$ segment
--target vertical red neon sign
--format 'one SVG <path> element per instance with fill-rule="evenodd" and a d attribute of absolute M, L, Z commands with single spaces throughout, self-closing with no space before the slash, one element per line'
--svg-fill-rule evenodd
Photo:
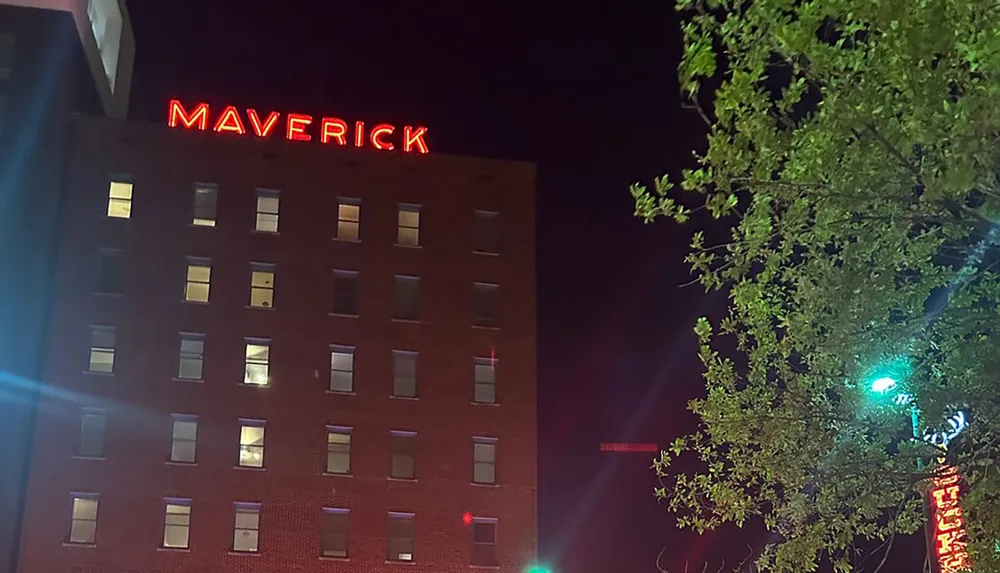
<path fill-rule="evenodd" d="M 965 525 L 959 501 L 960 489 L 960 479 L 956 468 L 952 466 L 945 469 L 943 473 L 934 479 L 932 488 L 929 492 L 929 499 L 931 507 L 931 516 L 932 538 L 938 572 L 943 573 L 953 573 L 970 569 Z"/>

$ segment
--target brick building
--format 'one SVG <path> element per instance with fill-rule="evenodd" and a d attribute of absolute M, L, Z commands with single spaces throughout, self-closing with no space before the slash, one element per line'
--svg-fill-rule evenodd
<path fill-rule="evenodd" d="M 80 117 L 71 124 L 45 379 L 49 386 L 39 405 L 19 570 L 23 573 L 82 572 L 359 571 L 459 572 L 478 565 L 519 573 L 536 557 L 536 399 L 534 166 L 522 163 L 358 149 L 173 129 L 153 124 Z"/>

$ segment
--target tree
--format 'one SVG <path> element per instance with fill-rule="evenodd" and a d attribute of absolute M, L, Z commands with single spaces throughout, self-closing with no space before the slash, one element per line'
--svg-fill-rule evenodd
<path fill-rule="evenodd" d="M 653 464 L 665 486 L 656 492 L 678 516 L 679 524 L 699 531 L 760 518 L 776 536 L 756 563 L 764 571 L 807 573 L 827 559 L 840 572 L 876 569 L 898 535 L 918 532 L 923 522 L 920 493 L 941 464 L 956 464 L 965 480 L 963 507 L 975 571 L 1000 571 L 994 544 L 1000 534 L 1000 267 L 1000 3 L 995 0 L 677 0 L 683 17 L 684 49 L 679 71 L 682 90 L 709 125 L 707 152 L 696 154 L 697 168 L 683 171 L 677 191 L 670 177 L 657 178 L 654 188 L 633 185 L 637 215 L 648 222 L 664 216 L 685 224 L 696 210 L 712 216 L 694 232 L 688 262 L 704 288 L 729 290 L 728 316 L 714 325 L 703 317 L 696 326 L 707 394 L 689 405 L 701 420 L 698 430 L 675 441 Z M 921 435 L 960 408 L 971 418 L 970 426 L 946 449 L 913 437 L 908 407 L 870 392 L 872 376 L 890 366 L 903 374 L 895 377 L 919 414 Z M 674 474 L 672 464 L 685 455 L 697 457 L 699 470 Z M 721 226 L 728 239 L 716 244 L 705 238 Z M 876 547 L 878 552 L 861 555 L 858 547 Z M 710 100 L 712 111 L 697 102 Z"/>

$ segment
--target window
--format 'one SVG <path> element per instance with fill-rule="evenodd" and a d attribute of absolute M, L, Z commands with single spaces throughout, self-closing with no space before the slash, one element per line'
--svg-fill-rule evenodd
<path fill-rule="evenodd" d="M 337 239 L 349 241 L 356 241 L 360 240 L 360 210 L 361 200 L 353 198 L 344 198 L 339 198 L 338 210 Z"/>
<path fill-rule="evenodd" d="M 258 308 L 273 308 L 275 266 L 270 264 L 252 263 L 250 307 Z"/>
<path fill-rule="evenodd" d="M 330 391 L 337 392 L 349 393 L 354 391 L 353 382 L 354 348 L 345 346 L 332 346 L 330 351 L 331 361 L 330 384 Z"/>
<path fill-rule="evenodd" d="M 239 465 L 245 467 L 252 467 L 259 468 L 263 467 L 264 455 L 264 422 L 257 420 L 241 420 L 240 447 Z"/>
<path fill-rule="evenodd" d="M 95 286 L 95 291 L 99 293 L 119 295 L 123 293 L 124 269 L 124 254 L 122 250 L 101 249 L 99 253 L 98 272 L 97 282 Z"/>
<path fill-rule="evenodd" d="M 192 224 L 196 226 L 202 226 L 213 227 L 216 225 L 218 190 L 217 186 L 211 184 L 197 183 L 194 189 L 194 199 Z"/>
<path fill-rule="evenodd" d="M 164 548 L 180 548 L 185 549 L 189 547 L 189 541 L 191 510 L 191 499 L 182 499 L 166 498 L 165 503 L 165 509 L 163 543 Z"/>
<path fill-rule="evenodd" d="M 471 564 L 475 566 L 482 566 L 495 567 L 499 565 L 496 553 L 496 533 L 497 519 L 473 518 L 472 527 L 472 559 Z"/>
<path fill-rule="evenodd" d="M 101 458 L 105 457 L 105 443 L 107 416 L 105 410 L 83 409 L 81 416 L 81 431 L 76 453 L 79 457 Z"/>
<path fill-rule="evenodd" d="M 411 276 L 396 275 L 394 280 L 393 301 L 393 313 L 392 318 L 399 320 L 407 320 L 414 321 L 419 319 L 419 303 L 420 281 L 419 277 Z"/>
<path fill-rule="evenodd" d="M 410 432 L 393 431 L 391 434 L 391 466 L 390 477 L 400 479 L 415 479 L 415 445 L 416 433 Z"/>
<path fill-rule="evenodd" d="M 192 302 L 208 303 L 210 295 L 210 284 L 212 268 L 210 259 L 188 257 L 185 293 L 185 301 Z"/>
<path fill-rule="evenodd" d="M 473 482 L 479 484 L 496 484 L 495 462 L 496 446 L 496 439 L 492 438 L 476 437 L 474 440 L 474 457 Z"/>
<path fill-rule="evenodd" d="M 326 469 L 326 473 L 341 474 L 351 474 L 351 446 L 352 436 L 350 428 L 334 427 L 332 426 L 327 428 L 328 442 L 328 447 Z"/>
<path fill-rule="evenodd" d="M 255 230 L 261 232 L 278 233 L 279 204 L 279 192 L 268 190 L 257 190 L 257 196 L 256 217 Z"/>
<path fill-rule="evenodd" d="M 96 535 L 98 511 L 98 494 L 71 494 L 71 522 L 67 542 L 77 544 L 96 544 Z"/>
<path fill-rule="evenodd" d="M 237 552 L 257 552 L 259 544 L 259 534 L 260 504 L 252 503 L 235 503 L 234 508 L 235 517 L 234 524 L 234 535 L 233 550 Z"/>
<path fill-rule="evenodd" d="M 489 357 L 475 357 L 474 362 L 474 402 L 479 403 L 491 404 L 496 403 L 496 360 Z"/>
<path fill-rule="evenodd" d="M 203 380 L 204 334 L 186 333 L 180 333 L 179 359 L 177 377 L 186 380 Z"/>
<path fill-rule="evenodd" d="M 95 373 L 110 374 L 114 372 L 116 347 L 116 328 L 105 326 L 91 326 L 91 343 L 89 361 L 89 371 Z"/>
<path fill-rule="evenodd" d="M 198 431 L 198 417 L 190 415 L 174 414 L 172 420 L 171 448 L 169 461 L 180 463 L 195 463 L 196 459 L 197 429 Z"/>
<path fill-rule="evenodd" d="M 416 247 L 420 246 L 419 234 L 420 206 L 416 205 L 398 204 L 398 212 L 397 245 L 403 246 Z"/>
<path fill-rule="evenodd" d="M 129 219 L 131 216 L 133 185 L 131 182 L 122 180 L 112 180 L 109 184 L 109 195 L 107 213 L 107 217 Z"/>
<path fill-rule="evenodd" d="M 5 79 L 10 77 L 13 71 L 14 49 L 14 36 L 11 34 L 0 34 L 0 79 Z"/>
<path fill-rule="evenodd" d="M 387 559 L 391 561 L 412 561 L 414 558 L 414 514 L 410 513 L 405 513 L 389 512 L 388 553 Z"/>
<path fill-rule="evenodd" d="M 416 366 L 417 352 L 401 351 L 393 351 L 394 359 L 394 377 L 393 396 L 409 398 L 416 398 L 417 394 Z"/>
<path fill-rule="evenodd" d="M 321 538 L 321 550 L 324 557 L 348 558 L 349 510 L 345 509 L 324 508 L 322 517 Z"/>
<path fill-rule="evenodd" d="M 358 272 L 354 271 L 340 270 L 334 270 L 334 286 L 333 307 L 332 311 L 334 314 L 354 316 L 358 316 Z"/>
<path fill-rule="evenodd" d="M 498 285 L 494 284 L 479 283 L 475 283 L 475 313 L 474 322 L 475 326 L 494 327 L 498 326 L 497 313 L 497 305 Z"/>
<path fill-rule="evenodd" d="M 499 251 L 499 217 L 498 212 L 477 210 L 474 215 L 474 251 L 479 253 L 492 254 L 497 254 Z"/>
<path fill-rule="evenodd" d="M 269 381 L 269 359 L 270 341 L 258 339 L 248 339 L 246 342 L 245 361 L 245 373 L 244 384 L 262 386 L 268 385 Z"/>

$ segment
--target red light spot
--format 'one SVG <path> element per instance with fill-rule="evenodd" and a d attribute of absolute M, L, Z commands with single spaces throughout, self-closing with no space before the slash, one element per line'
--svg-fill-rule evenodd
<path fill-rule="evenodd" d="M 491 345 L 490 354 L 491 368 L 495 368 L 496 357 L 495 356 L 495 346 Z"/>
<path fill-rule="evenodd" d="M 463 525 L 467 526 L 471 525 L 473 519 L 471 513 L 467 512 L 463 513 L 462 518 Z"/>

